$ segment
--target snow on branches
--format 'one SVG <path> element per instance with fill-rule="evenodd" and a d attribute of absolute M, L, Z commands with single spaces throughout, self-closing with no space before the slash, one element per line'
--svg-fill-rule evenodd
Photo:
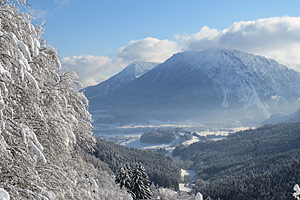
<path fill-rule="evenodd" d="M 298 184 L 296 184 L 293 189 L 294 189 L 294 191 L 293 195 L 297 200 L 300 199 L 299 195 L 300 197 L 300 188 Z"/>
<path fill-rule="evenodd" d="M 79 92 L 75 86 L 79 83 L 77 75 L 72 72 L 62 72 L 58 53 L 55 49 L 41 41 L 42 28 L 33 26 L 31 16 L 20 12 L 8 1 L 0 0 L 0 157 L 0 186 L 2 194 L 8 194 L 13 199 L 103 199 L 107 197 L 117 199 L 130 199 L 128 194 L 123 194 L 114 186 L 113 181 L 105 172 L 101 172 L 83 159 L 84 152 L 91 152 L 95 143 L 90 124 L 91 117 L 87 110 L 87 101 L 83 94 Z M 26 4 L 26 0 L 16 1 L 19 5 Z M 108 182 L 108 184 L 99 187 L 102 182 Z M 116 190 L 119 197 L 114 198 Z"/>

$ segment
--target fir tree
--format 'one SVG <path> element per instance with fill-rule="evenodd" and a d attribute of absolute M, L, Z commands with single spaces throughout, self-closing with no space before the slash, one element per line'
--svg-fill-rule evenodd
<path fill-rule="evenodd" d="M 151 199 L 152 193 L 151 195 L 150 188 L 150 181 L 149 181 L 147 173 L 146 173 L 144 168 L 141 163 L 137 163 L 139 164 L 136 164 L 136 167 L 133 173 L 131 181 L 131 190 L 130 192 L 133 198 L 133 199 L 137 200 L 142 199 Z"/>
<path fill-rule="evenodd" d="M 118 170 L 117 175 L 115 181 L 115 183 L 119 184 L 120 187 L 122 190 L 123 186 L 129 190 L 131 189 L 131 178 L 132 176 L 131 167 L 127 164 L 125 168 L 123 167 L 122 167 Z"/>
<path fill-rule="evenodd" d="M 122 167 L 118 169 L 117 174 L 115 181 L 116 184 L 119 184 L 120 188 L 122 189 L 125 184 L 125 169 Z"/>
<path fill-rule="evenodd" d="M 126 178 L 125 187 L 130 190 L 131 188 L 132 171 L 132 170 L 131 166 L 127 163 L 126 164 L 126 168 L 125 166 L 126 174 Z"/>

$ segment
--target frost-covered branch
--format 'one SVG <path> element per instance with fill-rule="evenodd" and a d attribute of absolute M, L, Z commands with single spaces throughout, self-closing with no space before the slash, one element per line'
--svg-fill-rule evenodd
<path fill-rule="evenodd" d="M 298 200 L 300 199 L 299 195 L 300 197 L 300 188 L 298 184 L 296 184 L 293 189 L 294 189 L 294 191 L 293 196 Z"/>
<path fill-rule="evenodd" d="M 0 0 L 0 157 L 0 196 L 8 194 L 11 199 L 101 199 L 130 199 L 129 195 L 121 192 L 113 183 L 113 179 L 105 172 L 97 170 L 92 164 L 86 162 L 84 157 L 89 156 L 84 152 L 93 150 L 95 139 L 91 131 L 92 127 L 90 123 L 91 117 L 87 110 L 87 101 L 83 94 L 78 92 L 75 86 L 79 78 L 72 72 L 62 72 L 58 53 L 55 49 L 42 41 L 41 36 L 43 30 L 42 26 L 33 26 L 31 15 L 19 13 L 17 8 L 13 6 L 13 1 L 20 6 L 26 4 L 26 0 L 10 1 Z"/>

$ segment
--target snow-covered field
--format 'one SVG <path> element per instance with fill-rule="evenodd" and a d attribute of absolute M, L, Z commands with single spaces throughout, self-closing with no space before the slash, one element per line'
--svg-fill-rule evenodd
<path fill-rule="evenodd" d="M 192 139 L 182 142 L 182 146 L 183 145 L 187 146 L 193 143 L 199 142 L 200 141 L 199 137 L 195 136 L 192 136 Z"/>
<path fill-rule="evenodd" d="M 215 141 L 224 139 L 229 135 L 227 134 L 232 134 L 236 132 L 249 129 L 248 127 L 239 127 L 235 128 L 227 128 L 213 129 L 201 130 L 192 132 L 188 132 L 189 137 L 191 138 L 187 139 L 183 136 L 188 133 L 185 131 L 178 131 L 176 134 L 176 138 L 171 142 L 167 143 L 155 144 L 143 143 L 139 140 L 143 132 L 134 132 L 130 134 L 103 135 L 102 137 L 115 143 L 129 147 L 142 149 L 155 150 L 164 149 L 167 156 L 172 156 L 172 151 L 177 147 L 175 146 L 183 145 L 187 146 L 199 141 L 204 140 L 208 140 Z M 154 129 L 147 129 L 148 131 Z"/>
<path fill-rule="evenodd" d="M 149 144 L 140 142 L 140 138 L 130 141 L 129 140 L 126 144 L 125 142 L 125 146 L 130 147 L 144 149 L 153 149 L 166 148 L 172 145 L 171 143 L 163 144 Z"/>
<path fill-rule="evenodd" d="M 150 123 L 152 124 L 137 124 L 133 123 L 131 124 L 123 125 L 116 123 L 97 123 L 97 119 L 102 118 L 106 118 L 104 117 L 108 114 L 104 113 L 107 111 L 97 111 L 99 112 L 92 113 L 94 122 L 96 123 L 93 123 L 94 128 L 93 133 L 94 131 L 95 136 L 114 136 L 138 134 L 142 134 L 142 133 L 157 129 L 168 129 L 168 130 L 177 128 L 182 129 L 189 131 L 194 131 L 205 130 L 205 126 L 201 124 L 196 124 L 181 122 L 183 123 L 173 123 L 171 122 L 165 123 L 158 121 L 154 121 Z"/>

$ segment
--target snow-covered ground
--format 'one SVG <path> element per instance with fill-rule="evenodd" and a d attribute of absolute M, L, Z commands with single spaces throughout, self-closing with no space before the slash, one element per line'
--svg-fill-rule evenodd
<path fill-rule="evenodd" d="M 183 181 L 184 179 L 184 177 L 187 176 L 189 177 L 189 181 L 188 181 L 189 183 L 179 183 L 179 191 L 187 192 L 191 192 L 192 190 L 192 184 L 190 183 L 192 179 L 195 177 L 196 173 L 192 170 L 187 170 L 181 169 L 181 177 Z"/>
<path fill-rule="evenodd" d="M 182 142 L 184 143 L 181 144 L 187 146 L 193 143 L 199 142 L 200 141 L 199 137 L 196 136 L 192 136 L 192 139 Z"/>
<path fill-rule="evenodd" d="M 123 145 L 129 147 L 143 149 L 155 150 L 159 149 L 164 148 L 167 156 L 172 156 L 172 151 L 177 147 L 175 146 L 183 145 L 187 146 L 200 141 L 204 139 L 207 140 L 216 141 L 224 139 L 229 135 L 227 134 L 232 134 L 236 132 L 249 129 L 248 127 L 236 127 L 238 128 L 211 129 L 192 132 L 191 138 L 187 140 L 183 140 L 185 134 L 188 134 L 184 131 L 180 131 L 176 133 L 176 139 L 171 142 L 167 143 L 157 144 L 142 143 L 140 140 L 141 132 L 137 133 L 129 134 L 125 134 L 113 135 L 113 137 L 108 135 L 103 136 L 104 138 L 114 142 L 115 143 Z"/>
<path fill-rule="evenodd" d="M 203 131 L 195 132 L 198 134 L 196 135 L 203 136 L 215 135 L 218 136 L 228 136 L 228 134 L 237 132 L 242 131 L 249 129 L 249 127 L 236 127 L 232 128 L 226 129 L 219 128 L 221 129 L 215 129 Z"/>
<path fill-rule="evenodd" d="M 140 142 L 140 138 L 133 140 L 128 142 L 125 146 L 130 147 L 144 149 L 153 149 L 166 148 L 170 146 L 171 144 L 172 143 L 162 144 L 152 144 L 144 143 Z"/>
<path fill-rule="evenodd" d="M 174 123 L 167 124 L 163 124 L 159 123 L 157 124 L 142 125 L 130 124 L 132 125 L 121 126 L 118 128 L 122 129 L 126 129 L 130 128 L 134 129 L 141 128 L 188 128 L 197 127 L 201 126 L 204 127 L 203 125 L 193 124 L 172 124 Z"/>
<path fill-rule="evenodd" d="M 179 191 L 187 192 L 191 192 L 192 190 L 192 189 L 188 184 L 180 183 L 179 184 Z"/>
<path fill-rule="evenodd" d="M 192 179 L 195 177 L 196 173 L 192 170 L 187 170 L 181 169 L 181 177 L 184 178 L 185 176 L 189 176 L 191 180 Z"/>

